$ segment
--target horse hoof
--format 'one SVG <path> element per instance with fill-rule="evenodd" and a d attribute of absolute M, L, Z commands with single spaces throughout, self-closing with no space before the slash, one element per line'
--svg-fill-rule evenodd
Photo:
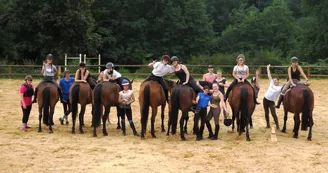
<path fill-rule="evenodd" d="M 249 141 L 247 142 L 251 141 L 250 138 L 247 138 L 246 141 Z"/>
<path fill-rule="evenodd" d="M 104 136 L 108 136 L 108 133 L 103 133 Z"/>
<path fill-rule="evenodd" d="M 75 134 L 75 131 L 72 131 L 72 134 Z"/>
<path fill-rule="evenodd" d="M 84 134 L 84 131 L 80 131 L 80 134 Z"/>
<path fill-rule="evenodd" d="M 38 133 L 41 133 L 42 131 L 43 130 L 38 130 Z"/>
<path fill-rule="evenodd" d="M 311 138 L 307 138 L 308 141 L 312 141 L 312 139 Z"/>
<path fill-rule="evenodd" d="M 204 139 L 201 138 L 196 138 L 196 141 L 200 141 Z"/>
<path fill-rule="evenodd" d="M 126 136 L 126 133 L 123 132 L 123 136 Z"/>
<path fill-rule="evenodd" d="M 140 134 L 136 133 L 135 132 L 134 136 L 140 137 Z"/>
<path fill-rule="evenodd" d="M 293 135 L 293 138 L 297 139 L 298 137 L 298 135 Z"/>
<path fill-rule="evenodd" d="M 54 131 L 49 131 L 49 134 L 52 134 L 53 132 Z"/>
<path fill-rule="evenodd" d="M 70 122 L 66 121 L 66 125 L 69 125 L 69 123 Z"/>
<path fill-rule="evenodd" d="M 281 130 L 282 133 L 286 133 L 286 130 L 284 129 Z"/>
<path fill-rule="evenodd" d="M 118 125 L 116 129 L 118 130 L 121 129 L 120 125 L 119 127 Z"/>
<path fill-rule="evenodd" d="M 154 135 L 152 135 L 152 138 L 156 138 L 156 136 Z"/>
<path fill-rule="evenodd" d="M 187 130 L 184 130 L 184 134 L 188 134 Z"/>
<path fill-rule="evenodd" d="M 266 126 L 266 128 L 272 128 L 270 126 Z"/>
<path fill-rule="evenodd" d="M 93 134 L 93 137 L 97 137 L 97 134 Z"/>
<path fill-rule="evenodd" d="M 141 139 L 145 139 L 144 135 L 141 135 Z"/>
<path fill-rule="evenodd" d="M 165 132 L 167 130 L 163 129 L 162 130 L 161 132 Z"/>
<path fill-rule="evenodd" d="M 184 137 L 181 137 L 181 141 L 186 141 L 188 140 Z"/>
<path fill-rule="evenodd" d="M 250 129 L 253 129 L 253 126 L 250 126 Z"/>

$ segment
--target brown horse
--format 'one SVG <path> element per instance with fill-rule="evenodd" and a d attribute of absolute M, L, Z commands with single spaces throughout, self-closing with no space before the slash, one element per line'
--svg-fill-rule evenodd
<path fill-rule="evenodd" d="M 304 85 L 305 84 L 297 84 L 297 86 L 291 89 L 285 94 L 283 102 L 284 108 L 284 125 L 282 131 L 282 132 L 286 132 L 286 124 L 288 112 L 294 113 L 294 127 L 293 131 L 294 133 L 293 137 L 296 138 L 298 137 L 298 133 L 300 125 L 300 118 L 299 114 L 302 113 L 302 117 L 301 130 L 302 130 L 306 131 L 309 126 L 308 140 L 311 141 L 312 137 L 312 127 L 314 123 L 313 120 L 313 114 L 312 114 L 314 107 L 314 96 L 312 91 L 309 87 Z"/>
<path fill-rule="evenodd" d="M 232 128 L 234 131 L 234 121 L 237 117 L 237 133 L 238 131 L 240 136 L 246 127 L 246 141 L 250 141 L 248 125 L 250 121 L 250 119 L 253 113 L 255 105 L 254 102 L 254 91 L 252 87 L 248 84 L 244 83 L 238 83 L 237 85 L 233 87 L 232 91 L 229 95 L 229 103 L 231 107 L 233 115 L 232 118 L 233 119 Z"/>
<path fill-rule="evenodd" d="M 170 130 L 171 125 L 172 127 L 172 134 L 175 134 L 176 132 L 178 116 L 179 108 L 182 112 L 182 115 L 180 119 L 180 134 L 181 140 L 186 140 L 184 133 L 186 133 L 187 124 L 188 118 L 189 120 L 188 113 L 191 109 L 192 104 L 192 100 L 195 100 L 196 96 L 194 90 L 190 87 L 186 85 L 176 85 L 172 90 L 170 98 L 169 107 L 169 113 L 168 130 L 166 135 L 169 136 Z M 186 120 L 185 128 L 184 126 L 184 120 Z"/>
<path fill-rule="evenodd" d="M 79 125 L 80 133 L 84 133 L 83 129 L 82 129 L 84 121 L 84 117 L 86 106 L 87 104 L 91 104 L 92 102 L 92 91 L 90 86 L 88 83 L 78 82 L 74 82 L 70 88 L 70 92 L 69 97 L 70 104 L 72 108 L 72 117 L 73 121 L 72 132 L 74 135 L 75 131 L 75 126 L 76 118 L 78 110 L 78 102 L 81 106 L 81 108 L 79 116 Z"/>
<path fill-rule="evenodd" d="M 55 106 L 58 101 L 59 97 L 58 88 L 55 84 L 49 82 L 45 82 L 41 84 L 40 84 L 38 89 L 39 91 L 37 97 L 38 106 L 39 112 L 39 127 L 38 132 L 42 132 L 41 126 L 42 112 L 43 110 L 43 123 L 49 126 L 49 133 L 53 133 L 52 125 L 54 125 L 53 119 L 54 109 L 55 111 Z M 50 108 L 50 112 L 49 110 Z"/>
<path fill-rule="evenodd" d="M 97 136 L 96 129 L 100 124 L 102 106 L 104 106 L 105 110 L 104 114 L 102 118 L 103 122 L 103 135 L 106 136 L 108 135 L 106 128 L 106 121 L 110 112 L 110 107 L 112 106 L 116 106 L 120 103 L 118 101 L 119 97 L 119 93 L 121 89 L 119 85 L 116 84 L 111 82 L 106 81 L 98 84 L 94 89 L 92 97 L 93 99 L 93 112 L 92 125 L 94 129 L 93 134 L 94 138 L 95 137 Z"/>
<path fill-rule="evenodd" d="M 141 132 L 141 138 L 144 138 L 144 135 L 146 131 L 148 118 L 149 114 L 149 107 L 153 108 L 152 109 L 151 126 L 151 134 L 153 138 L 156 138 L 155 133 L 154 124 L 155 126 L 155 118 L 157 114 L 157 110 L 158 106 L 161 106 L 163 115 L 166 104 L 166 101 L 164 91 L 159 83 L 155 81 L 146 81 L 141 84 L 139 94 L 139 101 L 141 117 L 141 123 L 142 127 Z M 162 126 L 162 130 L 163 132 L 163 128 Z"/>

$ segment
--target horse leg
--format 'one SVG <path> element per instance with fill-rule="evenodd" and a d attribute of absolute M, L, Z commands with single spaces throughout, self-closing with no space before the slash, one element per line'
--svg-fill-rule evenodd
<path fill-rule="evenodd" d="M 170 132 L 171 124 L 171 118 L 170 114 L 172 113 L 169 112 L 168 126 L 168 130 L 166 134 L 166 136 L 169 136 Z"/>
<path fill-rule="evenodd" d="M 83 129 L 84 123 L 84 116 L 86 108 L 86 106 L 85 105 L 81 105 L 81 108 L 79 116 L 79 123 L 80 127 L 79 125 L 80 131 L 80 133 L 83 134 L 84 133 Z"/>
<path fill-rule="evenodd" d="M 153 138 L 156 138 L 155 133 L 155 128 L 154 127 L 155 123 L 155 119 L 157 112 L 157 107 L 156 106 L 152 108 L 152 112 L 151 123 L 151 134 Z"/>
<path fill-rule="evenodd" d="M 120 117 L 119 110 L 120 109 L 119 106 L 116 106 L 117 112 L 117 119 L 118 117 L 117 128 L 115 129 L 121 129 L 120 121 Z"/>
<path fill-rule="evenodd" d="M 252 116 L 250 116 L 249 119 L 250 129 L 253 129 Z"/>
<path fill-rule="evenodd" d="M 310 112 L 309 119 L 309 128 L 308 139 L 307 137 L 308 141 L 310 141 L 312 140 L 312 127 L 314 123 L 313 122 L 312 112 Z"/>
<path fill-rule="evenodd" d="M 232 110 L 232 131 L 234 131 L 235 125 L 236 113 L 238 112 L 236 110 Z"/>
<path fill-rule="evenodd" d="M 299 113 L 295 113 L 294 118 L 295 123 L 294 132 L 293 138 L 294 136 L 294 138 L 298 138 L 298 134 L 300 125 L 300 120 Z"/>
<path fill-rule="evenodd" d="M 284 121 L 283 130 L 282 128 L 281 132 L 286 133 L 286 124 L 288 117 L 288 111 L 285 110 L 284 113 Z"/>
<path fill-rule="evenodd" d="M 49 120 L 49 133 L 53 133 L 52 125 L 55 124 L 53 122 L 54 108 L 55 107 L 50 107 Z"/>
<path fill-rule="evenodd" d="M 165 132 L 164 123 L 165 114 L 164 116 L 165 107 L 165 104 L 161 106 L 161 131 L 164 132 Z"/>
<path fill-rule="evenodd" d="M 251 140 L 249 136 L 249 130 L 248 125 L 249 121 L 251 118 L 251 116 L 247 115 L 247 117 L 245 119 L 246 135 L 246 141 L 250 141 Z"/>
<path fill-rule="evenodd" d="M 184 126 L 185 113 L 183 112 L 181 117 L 180 120 L 180 136 L 182 141 L 185 141 L 186 139 L 184 135 L 183 124 Z"/>
<path fill-rule="evenodd" d="M 42 114 L 42 109 L 43 108 L 39 107 L 39 127 L 38 132 L 42 132 L 41 126 Z"/>
<path fill-rule="evenodd" d="M 104 136 L 108 136 L 108 134 L 106 128 L 106 121 L 109 115 L 110 111 L 110 106 L 105 106 L 105 110 L 103 118 L 103 134 Z"/>
<path fill-rule="evenodd" d="M 187 125 L 189 118 L 188 112 L 185 112 L 181 115 L 183 116 L 185 121 L 184 132 L 185 134 L 189 134 L 187 132 Z"/>

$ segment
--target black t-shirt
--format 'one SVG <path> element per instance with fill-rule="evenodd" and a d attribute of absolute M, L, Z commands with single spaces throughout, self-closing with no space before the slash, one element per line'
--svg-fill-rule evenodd
<path fill-rule="evenodd" d="M 219 82 L 216 78 L 213 83 L 224 84 L 226 83 L 226 79 L 224 78 L 220 81 Z M 224 86 L 220 86 L 219 84 L 219 90 L 224 96 L 225 92 L 225 87 Z"/>

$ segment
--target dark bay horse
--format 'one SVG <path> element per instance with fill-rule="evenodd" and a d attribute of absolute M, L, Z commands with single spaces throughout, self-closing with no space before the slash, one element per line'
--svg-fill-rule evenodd
<path fill-rule="evenodd" d="M 76 118 L 78 110 L 78 102 L 81 106 L 81 108 L 79 116 L 79 125 L 80 133 L 84 133 L 82 128 L 84 121 L 84 117 L 86 106 L 87 104 L 91 104 L 92 102 L 92 91 L 90 86 L 88 83 L 80 82 L 74 82 L 71 87 L 70 90 L 69 98 L 70 104 L 72 108 L 72 117 L 73 121 L 72 132 L 74 135 L 75 131 L 75 126 Z"/>
<path fill-rule="evenodd" d="M 119 102 L 118 104 L 119 93 L 121 89 L 120 86 L 114 83 L 106 81 L 100 83 L 94 88 L 92 97 L 93 99 L 93 110 L 92 125 L 94 129 L 93 134 L 94 138 L 95 137 L 97 136 L 96 129 L 100 124 L 102 106 L 105 108 L 105 111 L 102 118 L 103 122 L 103 135 L 106 136 L 108 135 L 106 128 L 106 121 L 110 112 L 110 107 L 113 106 L 118 106 Z"/>
<path fill-rule="evenodd" d="M 39 127 L 38 132 L 42 132 L 41 126 L 42 112 L 43 110 L 43 123 L 49 126 L 49 133 L 53 133 L 52 125 L 54 125 L 53 119 L 53 115 L 55 110 L 55 106 L 58 101 L 59 97 L 58 88 L 55 84 L 49 82 L 45 82 L 41 84 L 40 83 L 38 90 L 39 91 L 38 93 L 37 100 L 39 112 Z"/>
<path fill-rule="evenodd" d="M 228 100 L 229 98 L 229 103 L 231 107 L 233 115 L 232 117 L 233 121 L 232 125 L 232 129 L 234 129 L 234 121 L 237 117 L 237 133 L 238 131 L 240 136 L 246 127 L 246 140 L 250 142 L 249 131 L 248 126 L 252 115 L 254 110 L 255 105 L 253 97 L 254 95 L 254 91 L 252 87 L 248 84 L 244 83 L 239 83 L 233 87 L 232 91 L 229 95 Z"/>
<path fill-rule="evenodd" d="M 195 100 L 196 96 L 194 90 L 190 87 L 186 85 L 176 85 L 172 90 L 169 105 L 169 113 L 168 130 L 166 135 L 169 136 L 170 130 L 171 125 L 172 127 L 172 134 L 175 134 L 177 126 L 179 108 L 182 111 L 182 115 L 180 119 L 180 134 L 181 140 L 186 140 L 184 133 L 186 133 L 187 124 L 188 116 L 188 112 L 189 112 L 192 105 L 192 100 Z M 185 128 L 184 126 L 184 120 L 186 120 Z"/>
<path fill-rule="evenodd" d="M 307 131 L 308 127 L 309 127 L 308 140 L 311 141 L 312 137 L 312 127 L 314 123 L 313 120 L 313 114 L 312 114 L 314 107 L 314 96 L 312 91 L 309 87 L 304 85 L 305 84 L 297 84 L 297 86 L 291 89 L 285 94 L 283 102 L 284 108 L 284 125 L 282 131 L 282 132 L 286 132 L 286 124 L 288 112 L 294 113 L 294 127 L 293 131 L 294 133 L 293 137 L 296 138 L 298 137 L 299 128 L 301 123 L 301 130 Z M 300 124 L 300 118 L 299 114 L 302 113 L 302 119 Z"/>
<path fill-rule="evenodd" d="M 164 112 L 165 107 L 166 103 L 166 99 L 165 96 L 164 91 L 159 83 L 155 81 L 150 80 L 150 81 L 143 82 L 140 86 L 139 97 L 139 102 L 141 117 L 141 126 L 142 124 L 141 133 L 141 138 L 144 138 L 144 135 L 146 131 L 148 118 L 149 114 L 149 107 L 153 108 L 152 109 L 151 126 L 151 134 L 153 138 L 156 138 L 155 133 L 154 124 L 155 126 L 155 118 L 157 114 L 157 110 L 158 106 L 162 106 L 162 115 Z"/>

